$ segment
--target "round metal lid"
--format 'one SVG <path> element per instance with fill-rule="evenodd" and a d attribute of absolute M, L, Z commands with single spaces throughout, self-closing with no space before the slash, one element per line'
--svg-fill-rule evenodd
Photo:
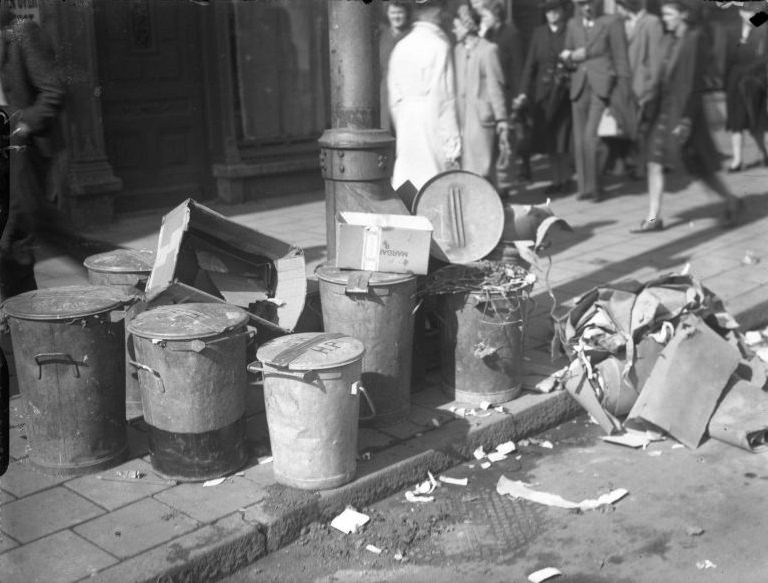
<path fill-rule="evenodd" d="M 353 274 L 362 273 L 359 271 L 338 268 L 334 266 L 321 266 L 316 269 L 315 273 L 320 280 L 336 284 L 347 285 Z M 371 274 L 368 280 L 368 286 L 386 286 L 400 283 L 417 278 L 412 274 L 393 273 L 383 272 L 366 272 Z"/>
<path fill-rule="evenodd" d="M 78 285 L 40 289 L 24 293 L 6 300 L 3 305 L 3 309 L 7 315 L 20 319 L 35 320 L 59 320 L 89 316 L 112 310 L 120 307 L 132 300 L 132 296 L 126 294 L 117 289 L 106 286 L 100 286 Z"/>
<path fill-rule="evenodd" d="M 235 306 L 222 303 L 188 303 L 182 304 L 162 306 L 145 311 L 140 314 L 129 323 L 128 331 L 137 336 L 145 338 L 167 340 L 184 340 L 211 337 L 245 325 L 249 317 L 245 311 Z"/>
<path fill-rule="evenodd" d="M 498 244 L 501 239 L 504 227 L 504 208 L 498 193 L 488 181 L 480 176 L 466 171 L 449 171 L 436 176 L 426 183 L 419 192 L 414 203 L 414 214 L 427 217 L 433 225 L 432 243 L 430 253 L 433 257 L 449 263 L 467 263 L 479 260 L 488 255 Z"/>
<path fill-rule="evenodd" d="M 320 333 L 301 333 L 280 337 L 264 344 L 257 350 L 257 359 L 263 363 L 275 367 L 301 371 L 318 370 L 339 367 L 350 363 L 362 357 L 365 351 L 364 345 L 358 339 L 340 334 Z"/>
<path fill-rule="evenodd" d="M 90 256 L 85 259 L 84 266 L 91 271 L 114 273 L 150 273 L 153 267 L 155 256 L 155 251 L 150 249 L 117 249 L 111 251 Z"/>

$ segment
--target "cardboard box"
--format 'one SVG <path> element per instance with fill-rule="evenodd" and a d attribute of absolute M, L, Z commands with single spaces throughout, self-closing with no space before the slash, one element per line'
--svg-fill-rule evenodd
<path fill-rule="evenodd" d="M 305 260 L 302 249 L 234 222 L 189 198 L 164 216 L 159 236 L 155 262 L 146 289 L 146 300 L 151 304 L 216 301 L 231 303 L 249 311 L 252 325 L 260 330 L 260 340 L 293 331 L 304 307 L 307 287 Z"/>
<path fill-rule="evenodd" d="M 350 212 L 339 212 L 336 219 L 336 266 L 340 268 L 400 273 L 427 274 L 431 239 L 433 228 L 428 218 L 417 216 L 396 215 Z"/>

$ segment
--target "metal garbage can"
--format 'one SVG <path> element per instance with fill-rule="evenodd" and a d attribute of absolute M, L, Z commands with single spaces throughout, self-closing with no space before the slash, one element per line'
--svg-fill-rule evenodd
<path fill-rule="evenodd" d="M 425 291 L 435 295 L 440 332 L 441 375 L 443 390 L 457 401 L 478 405 L 484 401 L 496 405 L 516 398 L 522 392 L 524 327 L 526 315 L 526 303 L 531 284 L 526 271 L 519 266 L 490 262 L 480 262 L 466 265 L 452 265 L 435 272 L 425 287 Z"/>
<path fill-rule="evenodd" d="M 84 260 L 84 265 L 87 269 L 90 283 L 94 285 L 105 285 L 119 289 L 138 298 L 126 311 L 126 324 L 147 308 L 143 300 L 145 287 L 152 270 L 156 251 L 149 249 L 118 249 L 111 251 L 90 256 Z M 137 371 L 127 364 L 131 357 L 129 350 L 128 334 L 126 325 L 125 353 L 126 365 L 125 387 L 126 399 L 126 420 L 141 417 L 143 413 Z"/>
<path fill-rule="evenodd" d="M 252 333 L 247 330 L 248 313 L 230 304 L 190 303 L 157 307 L 138 314 L 128 325 L 135 360 L 130 360 L 130 365 L 138 370 L 144 417 L 150 428 L 149 437 L 150 460 L 154 469 L 163 476 L 181 481 L 202 481 L 223 476 L 242 467 L 247 461 L 245 416 L 246 366 L 247 342 Z"/>
<path fill-rule="evenodd" d="M 31 291 L 8 299 L 3 305 L 3 310 L 8 317 L 20 391 L 26 403 L 28 424 L 27 431 L 30 448 L 30 463 L 44 472 L 55 475 L 78 475 L 100 470 L 123 461 L 128 453 L 125 425 L 124 360 L 124 307 L 131 301 L 131 297 L 109 287 L 99 286 L 69 286 Z"/>
<path fill-rule="evenodd" d="M 360 382 L 364 347 L 360 341 L 342 334 L 316 333 L 303 333 L 281 337 L 262 345 L 257 352 L 258 361 L 248 366 L 250 372 L 263 372 L 266 413 L 273 458 L 275 479 L 282 484 L 302 489 L 319 490 L 337 487 L 353 480 L 356 474 L 357 440 L 359 416 L 359 393 L 363 394 L 374 412 L 373 406 Z"/>
<path fill-rule="evenodd" d="M 410 395 L 417 282 L 416 275 L 344 270 L 334 267 L 324 266 L 317 269 L 316 273 L 320 281 L 321 301 L 325 331 L 342 333 L 360 340 L 366 349 L 362 364 L 362 382 L 374 403 L 377 413 L 373 423 L 382 425 L 394 423 L 407 417 L 411 403 Z"/>

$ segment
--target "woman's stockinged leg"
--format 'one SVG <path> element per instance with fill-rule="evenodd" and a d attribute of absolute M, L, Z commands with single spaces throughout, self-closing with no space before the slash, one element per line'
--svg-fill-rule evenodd
<path fill-rule="evenodd" d="M 655 162 L 649 162 L 647 165 L 648 179 L 649 203 L 648 221 L 654 221 L 660 219 L 661 210 L 661 206 L 664 189 L 664 179 L 663 166 Z"/>
<path fill-rule="evenodd" d="M 730 165 L 730 169 L 737 169 L 742 163 L 743 136 L 741 132 L 731 132 L 732 160 Z"/>

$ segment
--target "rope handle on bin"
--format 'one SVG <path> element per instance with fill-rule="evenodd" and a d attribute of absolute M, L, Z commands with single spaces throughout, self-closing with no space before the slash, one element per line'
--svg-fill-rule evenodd
<path fill-rule="evenodd" d="M 127 363 L 141 371 L 142 370 L 151 374 L 159 380 L 161 392 L 164 393 L 165 389 L 164 383 L 161 376 L 159 372 L 152 368 L 146 365 L 140 363 L 134 360 L 129 359 Z"/>
<path fill-rule="evenodd" d="M 366 416 L 360 417 L 358 421 L 367 421 L 371 420 L 375 418 L 377 414 L 375 406 L 372 400 L 366 390 L 361 384 L 360 381 L 354 381 L 351 386 L 351 394 L 354 395 L 358 394 L 358 392 L 363 395 L 372 414 Z"/>
<path fill-rule="evenodd" d="M 80 378 L 79 367 L 79 363 L 72 358 L 72 356 L 66 353 L 57 352 L 55 353 L 42 353 L 38 354 L 33 357 L 38 367 L 38 380 L 42 378 L 42 368 L 43 364 L 48 364 L 55 363 L 55 359 L 63 359 L 65 360 L 64 364 L 69 364 L 75 366 L 74 373 L 75 378 Z M 52 359 L 48 362 L 41 362 L 40 359 Z"/>

